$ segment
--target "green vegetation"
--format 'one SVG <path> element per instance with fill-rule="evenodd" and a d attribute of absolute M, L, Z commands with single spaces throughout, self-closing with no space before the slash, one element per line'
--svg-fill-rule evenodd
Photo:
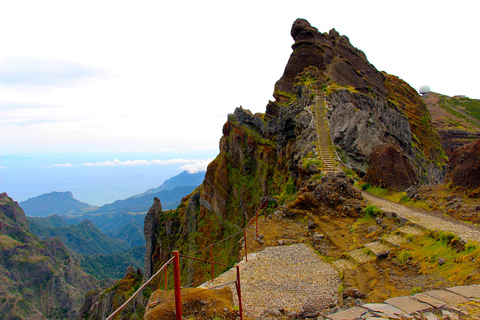
<path fill-rule="evenodd" d="M 369 217 L 367 216 L 374 217 L 380 215 L 383 211 L 376 206 L 374 205 L 369 205 L 364 209 L 365 215 L 365 217 Z"/>
<path fill-rule="evenodd" d="M 135 269 L 139 268 L 143 269 L 145 256 L 145 246 L 136 246 L 127 251 L 127 252 L 110 255 L 79 255 L 78 259 L 83 270 L 99 279 L 120 279 L 125 275 L 125 271 L 129 265 L 133 266 Z"/>
<path fill-rule="evenodd" d="M 418 266 L 420 274 L 434 274 L 444 278 L 447 281 L 441 285 L 448 285 L 448 283 L 455 283 L 460 284 L 464 283 L 467 279 L 473 281 L 478 280 L 480 276 L 476 271 L 480 266 L 480 244 L 472 242 L 465 243 L 455 235 L 449 232 L 439 232 L 431 231 L 419 236 L 412 241 L 407 242 L 402 250 L 396 252 L 395 257 L 401 264 L 409 263 Z"/>
<path fill-rule="evenodd" d="M 450 97 L 443 95 L 439 95 L 440 100 L 437 105 L 456 117 L 467 121 L 475 127 L 480 128 L 480 123 L 479 125 L 480 117 L 480 100 L 463 97 L 455 98 L 457 97 Z"/>
<path fill-rule="evenodd" d="M 128 244 L 117 239 L 110 238 L 102 233 L 93 223 L 88 220 L 83 221 L 77 225 L 71 225 L 67 227 L 51 227 L 45 226 L 38 222 L 38 220 L 29 218 L 30 230 L 33 234 L 43 239 L 54 237 L 59 237 L 65 245 L 76 252 L 83 254 L 90 255 L 100 254 L 109 255 L 113 253 L 119 253 L 130 249 Z"/>

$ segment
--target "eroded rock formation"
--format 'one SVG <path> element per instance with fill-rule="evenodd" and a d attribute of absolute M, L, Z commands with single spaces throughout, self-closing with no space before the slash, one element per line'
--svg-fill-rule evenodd
<path fill-rule="evenodd" d="M 451 155 L 449 162 L 449 168 L 446 180 L 454 186 L 464 187 L 470 189 L 475 189 L 480 188 L 480 138 L 479 140 L 459 148 Z"/>
<path fill-rule="evenodd" d="M 373 185 L 398 191 L 404 191 L 411 186 L 419 183 L 418 178 L 415 173 L 414 169 L 405 153 L 398 146 L 388 143 L 386 143 L 374 149 L 370 156 L 368 172 L 364 178 L 364 181 Z"/>

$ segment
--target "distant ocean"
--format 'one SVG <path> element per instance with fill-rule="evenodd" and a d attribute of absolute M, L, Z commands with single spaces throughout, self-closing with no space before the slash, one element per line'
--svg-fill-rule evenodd
<path fill-rule="evenodd" d="M 159 186 L 167 179 L 184 171 L 183 166 L 189 163 L 185 160 L 215 158 L 217 154 L 213 152 L 179 153 L 164 153 L 86 154 L 32 154 L 0 155 L 0 192 L 5 192 L 16 201 L 23 201 L 36 196 L 54 191 L 71 191 L 75 199 L 89 204 L 98 206 L 131 196 Z"/>

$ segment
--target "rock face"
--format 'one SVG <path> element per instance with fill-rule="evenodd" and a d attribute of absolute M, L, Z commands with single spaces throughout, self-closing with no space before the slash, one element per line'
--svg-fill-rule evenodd
<path fill-rule="evenodd" d="M 459 148 L 454 152 L 449 161 L 449 168 L 446 180 L 456 186 L 464 187 L 470 189 L 475 189 L 480 188 L 480 138 L 479 140 Z"/>
<path fill-rule="evenodd" d="M 71 319 L 75 318 L 87 292 L 98 288 L 98 285 L 93 277 L 82 271 L 61 241 L 54 238 L 42 241 L 30 233 L 24 212 L 16 203 L 3 192 L 0 196 L 0 279 L 0 295 L 2 299 L 0 306 L 0 314 L 7 319 Z"/>
<path fill-rule="evenodd" d="M 154 254 L 154 248 L 156 244 L 156 234 L 155 232 L 158 226 L 159 215 L 162 210 L 161 202 L 156 196 L 154 199 L 154 203 L 147 213 L 144 222 L 144 233 L 146 241 L 145 269 L 145 273 L 146 279 L 151 278 L 154 262 L 153 252 Z"/>
<path fill-rule="evenodd" d="M 328 34 L 319 32 L 316 28 L 312 27 L 306 19 L 298 19 L 292 24 L 291 35 L 295 42 L 293 46 L 293 52 L 291 55 L 281 79 L 275 84 L 275 91 L 279 91 L 292 92 L 295 81 L 295 77 L 305 69 L 312 66 L 317 68 L 323 76 L 318 80 L 325 82 L 330 78 L 335 82 L 354 87 L 361 92 L 366 93 L 373 91 L 381 96 L 386 97 L 386 91 L 384 85 L 385 78 L 383 74 L 376 70 L 374 66 L 369 63 L 364 53 L 351 45 L 349 39 L 345 36 L 340 36 L 338 32 L 333 28 Z"/>
<path fill-rule="evenodd" d="M 85 298 L 85 302 L 80 310 L 77 319 L 81 320 L 82 319 L 101 320 L 105 319 L 121 306 L 134 292 L 134 288 L 138 288 L 142 284 L 143 276 L 142 272 L 138 268 L 136 272 L 130 265 L 124 277 L 116 282 L 114 286 L 106 290 L 97 290 L 89 293 Z M 145 303 L 142 293 L 128 305 L 126 307 L 115 319 L 128 320 L 144 319 L 142 310 L 145 308 Z M 141 311 L 138 314 L 133 312 L 137 309 Z"/>
<path fill-rule="evenodd" d="M 414 169 L 405 153 L 396 145 L 386 143 L 374 149 L 371 155 L 370 155 L 368 172 L 364 178 L 364 181 L 373 185 L 398 191 L 404 191 L 411 186 L 418 184 L 419 180 L 415 173 Z"/>
<path fill-rule="evenodd" d="M 288 94 L 296 91 L 295 84 L 299 81 L 306 69 L 311 68 L 316 87 L 324 88 L 331 136 L 346 163 L 366 171 L 368 158 L 374 149 L 384 143 L 392 143 L 403 149 L 411 160 L 413 167 L 422 182 L 431 184 L 443 181 L 446 159 L 439 141 L 438 133 L 432 128 L 429 113 L 423 100 L 414 89 L 397 77 L 379 72 L 368 61 L 364 53 L 351 45 L 348 38 L 340 35 L 333 29 L 328 33 L 321 33 L 304 19 L 297 19 L 293 24 L 291 34 L 295 41 L 293 51 L 282 76 L 275 86 L 275 96 L 278 101 L 282 102 Z"/>

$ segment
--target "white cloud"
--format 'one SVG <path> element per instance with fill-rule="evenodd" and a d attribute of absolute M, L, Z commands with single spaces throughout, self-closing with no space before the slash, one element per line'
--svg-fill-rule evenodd
<path fill-rule="evenodd" d="M 78 81 L 88 78 L 98 77 L 105 72 L 98 68 L 76 62 L 23 56 L 8 56 L 0 60 L 0 84 L 7 86 L 36 87 L 42 87 L 59 86 L 71 84 L 78 84 Z"/>
<path fill-rule="evenodd" d="M 181 167 L 180 168 L 180 169 L 185 170 L 189 173 L 193 174 L 201 171 L 206 171 L 208 164 L 214 159 L 209 159 L 205 160 L 201 161 L 203 162 L 199 162 L 192 164 L 185 165 Z"/>
<path fill-rule="evenodd" d="M 7 167 L 5 166 L 0 166 L 0 169 L 7 169 Z"/>
<path fill-rule="evenodd" d="M 52 164 L 53 167 L 75 167 L 71 164 L 69 163 L 66 163 L 62 164 Z"/>
<path fill-rule="evenodd" d="M 131 166 L 154 165 L 167 165 L 182 164 L 186 165 L 180 168 L 191 172 L 187 169 L 184 169 L 184 167 L 192 167 L 193 172 L 204 171 L 206 170 L 200 168 L 205 168 L 212 159 L 185 159 L 179 158 L 167 160 L 163 160 L 159 159 L 149 161 L 144 159 L 138 160 L 134 160 L 120 161 L 118 158 L 112 161 L 94 162 L 96 163 L 89 162 L 83 163 L 82 166 L 101 167 L 126 166 Z"/>

